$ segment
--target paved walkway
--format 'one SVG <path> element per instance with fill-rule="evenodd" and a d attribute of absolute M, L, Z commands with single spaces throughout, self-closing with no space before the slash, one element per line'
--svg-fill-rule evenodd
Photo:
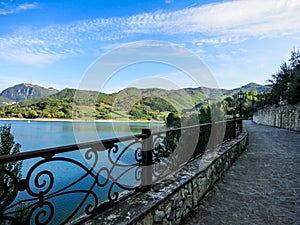
<path fill-rule="evenodd" d="M 189 218 L 184 224 L 187 225 L 240 225 L 238 224 L 247 225 L 284 225 L 291 224 L 300 225 L 300 133 L 266 126 L 257 125 L 249 121 L 245 121 L 245 127 L 249 133 L 249 142 L 248 149 L 238 159 L 210 193 L 205 198 L 202 204 L 195 211 L 194 215 Z"/>

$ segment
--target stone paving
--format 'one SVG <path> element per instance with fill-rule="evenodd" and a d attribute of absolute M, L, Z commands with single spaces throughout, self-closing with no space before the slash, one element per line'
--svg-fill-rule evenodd
<path fill-rule="evenodd" d="M 272 225 L 291 224 L 300 225 L 300 132 L 294 132 L 282 129 L 267 126 L 257 125 L 250 121 L 245 121 L 244 125 L 249 133 L 249 144 L 247 150 L 238 159 L 214 188 L 204 199 L 202 203 L 183 224 L 188 225 L 236 225 L 240 224 L 247 225 Z"/>

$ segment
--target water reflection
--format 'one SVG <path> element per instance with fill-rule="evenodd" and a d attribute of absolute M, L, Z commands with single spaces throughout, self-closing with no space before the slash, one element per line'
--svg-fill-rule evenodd
<path fill-rule="evenodd" d="M 25 121 L 0 120 L 0 125 L 11 124 L 11 132 L 15 137 L 15 141 L 22 145 L 21 151 L 27 151 L 72 144 L 76 144 L 76 140 L 74 134 L 72 122 L 58 121 L 32 121 L 29 123 Z M 88 122 L 81 122 L 80 131 L 80 135 L 82 135 L 84 140 L 93 141 L 96 139 L 104 139 L 118 137 L 140 133 L 143 128 L 150 128 L 154 130 L 159 130 L 163 124 L 150 123 L 144 122 L 98 122 L 94 123 Z M 91 124 L 96 128 L 97 134 L 95 134 L 95 129 L 91 129 Z"/>

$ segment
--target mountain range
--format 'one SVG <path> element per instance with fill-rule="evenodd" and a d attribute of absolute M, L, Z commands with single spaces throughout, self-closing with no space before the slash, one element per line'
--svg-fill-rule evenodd
<path fill-rule="evenodd" d="M 255 89 L 258 93 L 262 93 L 270 89 L 270 85 L 262 85 L 254 83 L 250 83 L 241 87 L 229 90 L 225 89 L 209 88 L 205 87 L 191 88 L 187 88 L 176 90 L 168 90 L 152 88 L 146 89 L 140 89 L 141 93 L 139 94 L 148 96 L 153 94 L 156 96 L 166 96 L 167 91 L 169 94 L 167 95 L 178 93 L 176 92 L 184 91 L 192 95 L 205 95 L 208 99 L 217 96 L 230 96 L 237 92 L 241 89 L 245 92 L 249 92 Z M 67 93 L 66 89 L 60 91 L 51 87 L 50 88 L 46 88 L 38 85 L 26 83 L 21 83 L 23 84 L 18 84 L 14 86 L 7 88 L 0 93 L 0 105 L 6 104 L 10 104 L 13 102 L 18 102 L 31 99 L 43 97 L 55 94 L 61 92 L 65 94 Z M 112 94 L 112 95 L 120 93 L 125 93 L 129 90 L 134 88 L 127 88 L 117 93 Z M 74 88 L 69 90 L 75 90 Z"/>
<path fill-rule="evenodd" d="M 254 90 L 260 93 L 270 90 L 270 86 L 265 86 L 253 83 L 250 83 L 239 88 L 229 90 L 203 87 L 193 88 L 185 88 L 174 90 L 168 90 L 156 88 L 142 89 L 131 87 L 112 94 L 101 93 L 94 91 L 81 90 L 66 88 L 60 91 L 53 88 L 45 88 L 37 85 L 29 84 L 21 84 L 5 89 L 0 95 L 0 117 L 5 118 L 66 118 L 64 119 L 77 118 L 83 119 L 93 117 L 97 119 L 129 119 L 146 119 L 163 120 L 168 113 L 174 111 L 192 111 L 196 108 L 206 104 L 207 100 L 215 100 L 222 101 L 225 97 L 232 96 L 241 89 L 245 92 L 250 92 Z"/>

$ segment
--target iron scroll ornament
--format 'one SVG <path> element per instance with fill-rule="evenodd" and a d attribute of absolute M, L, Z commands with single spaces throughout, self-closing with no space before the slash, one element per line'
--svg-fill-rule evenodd
<path fill-rule="evenodd" d="M 33 166 L 29 169 L 24 179 L 18 181 L 13 173 L 9 171 L 1 170 L 1 176 L 5 176 L 12 180 L 13 186 L 9 187 L 4 182 L 0 182 L 0 195 L 1 199 L 0 212 L 0 223 L 9 224 L 65 224 L 79 217 L 85 219 L 105 210 L 120 201 L 127 196 L 123 193 L 130 194 L 139 189 L 141 182 L 141 155 L 142 138 L 129 140 L 127 145 L 116 142 L 111 144 L 108 149 L 103 149 L 93 146 L 80 151 L 85 151 L 84 160 L 78 160 L 68 157 L 64 153 L 49 155 L 35 162 Z M 81 170 L 81 174 L 74 179 L 62 186 L 56 169 L 64 164 L 63 168 L 71 167 L 73 171 Z M 58 214 L 61 210 L 59 202 L 64 198 L 66 203 L 71 196 L 80 196 L 80 200 L 69 210 L 62 216 Z M 125 184 L 120 181 L 127 176 L 132 176 L 127 179 L 135 181 L 129 184 Z M 106 155 L 106 163 L 99 166 L 100 156 Z M 130 156 L 131 164 L 123 158 Z"/>
<path fill-rule="evenodd" d="M 184 154 L 192 140 L 190 138 L 195 128 L 199 127 L 201 136 L 210 130 L 210 124 L 202 124 L 178 129 L 138 135 L 125 137 L 120 139 L 110 139 L 101 141 L 102 146 L 97 142 L 92 142 L 23 153 L 6 156 L 0 156 L 0 164 L 18 161 L 30 161 L 31 163 L 27 170 L 23 168 L 23 179 L 19 180 L 14 173 L 0 168 L 0 223 L 9 224 L 65 224 L 71 222 L 75 224 L 80 224 L 92 217 L 119 203 L 135 192 L 142 190 L 144 174 L 149 175 L 148 178 L 155 180 L 160 180 L 173 171 L 173 166 L 185 162 L 175 155 Z M 227 124 L 225 140 L 233 138 L 242 132 L 242 119 L 229 121 L 220 121 L 219 124 Z M 176 154 L 172 154 L 172 158 L 165 156 L 163 150 L 169 150 L 170 146 L 174 147 Z M 61 183 L 61 170 L 74 176 L 68 178 L 66 182 Z M 58 214 L 62 208 L 61 204 L 66 204 L 68 209 L 64 211 L 62 216 Z M 150 161 L 142 157 L 151 153 Z M 146 161 L 151 163 L 150 167 L 143 166 Z M 146 174 L 143 168 L 151 168 Z M 71 201 L 74 195 L 77 201 Z M 199 143 L 203 143 L 200 138 Z M 201 151 L 197 152 L 201 155 Z"/>

